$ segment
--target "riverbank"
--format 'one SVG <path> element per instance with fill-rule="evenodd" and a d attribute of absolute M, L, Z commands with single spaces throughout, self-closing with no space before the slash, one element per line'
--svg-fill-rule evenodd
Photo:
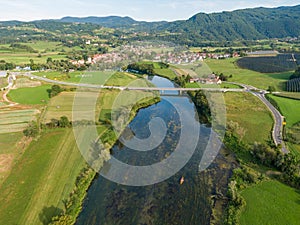
<path fill-rule="evenodd" d="M 82 170 L 78 176 L 73 190 L 70 194 L 68 199 L 63 200 L 65 207 L 64 211 L 58 216 L 54 216 L 51 220 L 51 225 L 68 224 L 75 224 L 78 217 L 82 210 L 83 203 L 86 197 L 87 191 L 91 185 L 93 181 L 97 176 L 98 173 L 94 170 L 87 164 Z M 160 101 L 159 96 L 154 98 L 149 98 L 143 99 L 143 101 L 138 103 L 133 106 L 130 112 L 130 116 L 128 121 L 124 124 L 124 128 L 132 121 L 138 112 L 138 111 L 142 109 L 150 106 Z M 105 147 L 109 149 L 117 142 L 119 137 L 115 135 L 110 135 L 110 140 L 107 142 L 110 144 Z M 106 130 L 109 132 L 114 130 L 112 126 Z M 112 123 L 107 123 L 110 124 Z"/>

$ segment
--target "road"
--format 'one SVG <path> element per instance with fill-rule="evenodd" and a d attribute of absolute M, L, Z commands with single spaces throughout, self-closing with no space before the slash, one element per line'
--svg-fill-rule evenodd
<path fill-rule="evenodd" d="M 283 153 L 287 153 L 289 152 L 286 147 L 282 139 L 282 134 L 283 124 L 284 118 L 280 113 L 266 98 L 264 94 L 255 92 L 250 92 L 254 95 L 260 99 L 268 108 L 271 112 L 273 116 L 274 120 L 274 124 L 272 133 L 273 139 L 276 145 L 281 145 L 282 147 L 282 151 Z"/>
<path fill-rule="evenodd" d="M 71 86 L 80 87 L 92 88 L 99 89 L 108 89 L 129 90 L 135 90 L 156 91 L 177 91 L 181 92 L 188 91 L 195 91 L 202 90 L 214 92 L 243 92 L 246 90 L 242 89 L 237 89 L 217 88 L 193 88 L 167 87 L 134 87 L 114 86 L 108 86 L 92 84 L 80 83 L 74 83 L 61 81 L 53 80 L 43 77 L 33 75 L 29 73 L 24 73 L 26 74 L 22 74 L 22 75 L 27 77 L 31 79 L 34 79 L 42 81 L 49 83 L 54 83 L 54 84 Z M 13 73 L 16 75 L 21 75 L 21 74 Z"/>
<path fill-rule="evenodd" d="M 272 114 L 274 120 L 274 124 L 272 132 L 272 137 L 274 142 L 276 146 L 281 144 L 282 148 L 282 152 L 286 154 L 287 153 L 289 152 L 285 145 L 283 141 L 283 134 L 282 129 L 283 131 L 283 126 L 284 118 L 278 110 L 266 99 L 265 94 L 268 94 L 269 92 L 262 90 L 259 89 L 250 85 L 232 82 L 227 82 L 229 83 L 241 86 L 248 92 L 259 98 L 267 107 Z"/>
<path fill-rule="evenodd" d="M 272 134 L 273 140 L 276 145 L 281 145 L 283 154 L 289 152 L 285 146 L 283 141 L 282 135 L 283 117 L 280 113 L 265 97 L 268 92 L 249 85 L 233 82 L 226 82 L 233 84 L 243 87 L 243 89 L 237 89 L 215 88 L 172 88 L 150 87 L 131 87 L 109 86 L 91 84 L 77 83 L 73 83 L 61 81 L 52 80 L 47 78 L 42 77 L 33 75 L 30 73 L 21 74 L 19 73 L 14 73 L 15 76 L 22 75 L 30 78 L 31 79 L 35 79 L 46 82 L 51 83 L 70 86 L 91 88 L 102 89 L 107 89 L 130 90 L 135 90 L 158 91 L 177 91 L 181 92 L 186 91 L 193 91 L 202 90 L 216 92 L 248 92 L 259 98 L 267 107 L 271 112 L 274 119 L 274 124 Z"/>

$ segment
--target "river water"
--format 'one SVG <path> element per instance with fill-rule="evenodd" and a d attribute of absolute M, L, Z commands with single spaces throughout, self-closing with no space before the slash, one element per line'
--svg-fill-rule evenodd
<path fill-rule="evenodd" d="M 167 127 L 167 133 L 162 143 L 153 150 L 143 152 L 135 150 L 118 143 L 112 148 L 112 153 L 114 157 L 121 161 L 131 165 L 140 166 L 150 165 L 159 162 L 172 154 L 178 144 L 183 127 L 181 123 L 180 114 L 174 106 L 174 102 L 184 109 L 190 109 L 188 120 L 197 125 L 200 133 L 198 143 L 195 143 L 196 148 L 190 159 L 181 170 L 175 172 L 173 176 L 161 182 L 155 184 L 139 187 L 121 185 L 108 180 L 99 175 L 93 182 L 85 199 L 83 209 L 77 221 L 76 225 L 133 225 L 137 224 L 142 225 L 158 224 L 203 225 L 209 224 L 211 209 L 209 198 L 210 194 L 207 182 L 204 175 L 199 172 L 199 164 L 210 135 L 211 129 L 199 123 L 194 105 L 187 95 L 179 96 L 177 91 L 169 91 L 162 94 L 160 102 L 154 105 L 140 110 L 132 121 L 127 127 L 139 138 L 143 139 L 150 136 L 149 123 L 152 118 L 160 117 L 164 121 Z M 174 87 L 173 83 L 166 79 L 155 76 L 148 79 L 154 84 L 159 87 Z M 180 184 L 181 177 L 184 177 L 184 183 Z M 182 152 L 186 149 L 180 149 Z"/>

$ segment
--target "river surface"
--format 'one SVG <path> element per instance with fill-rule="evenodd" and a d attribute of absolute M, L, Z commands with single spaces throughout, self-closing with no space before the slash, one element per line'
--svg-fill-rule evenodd
<path fill-rule="evenodd" d="M 183 128 L 181 123 L 180 114 L 174 105 L 177 104 L 184 109 L 191 109 L 189 113 L 188 120 L 197 125 L 200 134 L 195 150 L 190 159 L 179 171 L 175 171 L 173 176 L 161 182 L 146 186 L 138 187 L 121 185 L 108 180 L 99 175 L 93 182 L 84 201 L 83 209 L 77 221 L 76 225 L 133 225 L 137 224 L 142 225 L 164 225 L 169 224 L 192 225 L 204 225 L 209 224 L 211 209 L 209 198 L 210 194 L 207 182 L 204 175 L 199 172 L 199 164 L 210 135 L 211 129 L 199 123 L 194 105 L 187 95 L 179 96 L 177 91 L 169 91 L 162 94 L 160 102 L 149 107 L 139 110 L 136 116 L 127 127 L 140 139 L 144 139 L 150 136 L 149 122 L 153 118 L 159 117 L 165 122 L 167 129 L 166 135 L 161 144 L 151 151 L 137 151 L 118 143 L 112 148 L 112 155 L 117 159 L 128 164 L 138 166 L 152 165 L 171 156 L 179 142 L 181 132 Z M 154 84 L 159 87 L 174 87 L 173 83 L 166 79 L 155 76 L 148 79 Z M 184 177 L 184 183 L 180 184 L 181 177 Z M 178 149 L 184 152 L 186 149 Z M 186 141 L 188 144 L 188 137 Z"/>

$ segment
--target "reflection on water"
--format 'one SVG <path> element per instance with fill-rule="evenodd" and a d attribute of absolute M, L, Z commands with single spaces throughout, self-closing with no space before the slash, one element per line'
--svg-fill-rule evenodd
<path fill-rule="evenodd" d="M 160 183 L 144 187 L 135 187 L 125 186 L 111 182 L 100 176 L 95 179 L 89 190 L 85 201 L 83 210 L 78 219 L 77 225 L 86 224 L 90 225 L 97 224 L 119 225 L 150 224 L 175 224 L 186 225 L 195 224 L 199 225 L 204 224 L 209 224 L 210 213 L 209 192 L 206 181 L 204 176 L 198 172 L 199 164 L 211 130 L 208 128 L 199 124 L 200 136 L 195 153 L 186 165 L 172 177 Z M 145 109 L 140 110 L 123 134 L 123 138 L 129 140 L 135 136 L 140 139 L 147 139 L 151 134 L 149 127 L 149 122 L 154 118 L 158 117 L 163 120 L 167 128 L 167 132 L 165 137 L 160 145 L 149 151 L 137 151 L 118 143 L 112 148 L 113 157 L 127 164 L 138 166 L 152 165 L 169 157 L 173 152 L 178 143 L 182 128 L 180 118 L 177 111 L 165 98 L 171 98 L 175 101 L 180 99 L 181 107 L 193 109 L 190 113 L 190 120 L 194 123 L 199 123 L 197 118 L 192 103 L 188 97 L 171 96 L 173 97 L 162 97 L 162 101 Z M 158 86 L 169 87 L 174 84 L 164 78 L 153 77 L 152 82 Z M 151 131 L 155 134 L 155 130 L 160 128 L 153 127 Z M 180 179 L 184 177 L 184 182 L 181 186 Z"/>

